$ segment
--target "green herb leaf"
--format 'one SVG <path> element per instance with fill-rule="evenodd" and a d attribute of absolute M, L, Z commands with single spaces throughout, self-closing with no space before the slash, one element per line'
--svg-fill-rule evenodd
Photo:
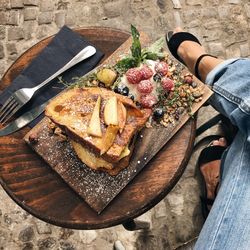
<path fill-rule="evenodd" d="M 160 53 L 162 50 L 164 46 L 164 41 L 165 43 L 164 37 L 162 37 L 160 38 L 154 42 L 151 46 L 148 47 L 147 50 L 152 52 L 155 53 Z"/>
<path fill-rule="evenodd" d="M 144 52 L 142 56 L 143 59 L 156 60 L 159 58 L 157 54 L 152 52 L 146 51 L 148 52 Z"/>
<path fill-rule="evenodd" d="M 117 62 L 117 64 L 115 66 L 115 71 L 116 69 L 119 73 L 123 73 L 125 72 L 130 68 L 136 67 L 137 65 L 137 60 L 135 58 L 131 57 L 128 57 L 124 58 Z"/>
<path fill-rule="evenodd" d="M 131 31 L 133 40 L 131 48 L 131 52 L 133 57 L 134 57 L 137 62 L 138 65 L 141 61 L 142 60 L 141 55 L 141 44 L 139 39 L 140 35 L 137 29 L 132 25 L 131 26 Z"/>
<path fill-rule="evenodd" d="M 127 57 L 123 59 L 122 59 L 115 65 L 115 69 L 120 73 L 124 73 L 125 72 L 130 68 L 137 67 L 140 63 L 142 61 L 141 44 L 139 39 L 140 37 L 140 35 L 137 29 L 132 25 L 131 26 L 132 41 L 131 52 L 131 57 Z"/>
<path fill-rule="evenodd" d="M 164 45 L 164 38 L 162 37 L 155 42 L 149 47 L 143 50 L 142 54 L 144 59 L 148 59 L 155 60 L 160 59 L 164 57 L 164 53 L 162 53 Z"/>

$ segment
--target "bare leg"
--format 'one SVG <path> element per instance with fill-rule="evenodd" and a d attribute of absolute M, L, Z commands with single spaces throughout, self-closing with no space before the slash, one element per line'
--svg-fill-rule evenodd
<path fill-rule="evenodd" d="M 179 47 L 177 52 L 179 56 L 186 64 L 189 70 L 194 74 L 194 70 L 195 64 L 199 56 L 206 53 L 203 47 L 196 43 L 197 42 L 189 41 L 183 41 Z M 224 60 L 216 58 L 215 58 L 207 56 L 202 58 L 199 65 L 199 71 L 202 81 L 205 81 L 207 74 L 214 68 Z M 180 28 L 176 28 L 174 32 L 179 32 L 183 30 Z"/>

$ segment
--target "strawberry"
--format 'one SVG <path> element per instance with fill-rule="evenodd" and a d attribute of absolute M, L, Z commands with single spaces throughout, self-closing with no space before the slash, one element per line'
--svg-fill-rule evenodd
<path fill-rule="evenodd" d="M 141 105 L 145 108 L 150 108 L 157 103 L 157 101 L 156 97 L 152 94 L 147 94 L 149 95 L 143 95 L 140 97 L 140 101 Z"/>
<path fill-rule="evenodd" d="M 193 77 L 191 75 L 188 75 L 184 76 L 184 82 L 190 84 L 194 83 L 193 82 Z"/>
<path fill-rule="evenodd" d="M 134 84 L 138 84 L 142 79 L 142 75 L 141 71 L 137 68 L 132 68 L 128 70 L 125 74 L 129 83 Z"/>
<path fill-rule="evenodd" d="M 166 91 L 170 91 L 174 88 L 174 84 L 173 80 L 167 77 L 163 77 L 161 81 L 161 84 L 164 90 Z"/>
<path fill-rule="evenodd" d="M 140 93 L 145 94 L 151 93 L 153 89 L 153 83 L 149 80 L 143 80 L 137 85 L 137 89 Z"/>
<path fill-rule="evenodd" d="M 162 61 L 161 61 L 157 63 L 156 63 L 155 67 L 155 71 L 163 76 L 165 76 L 168 72 L 168 64 L 166 62 Z"/>
<path fill-rule="evenodd" d="M 151 68 L 146 65 L 144 65 L 140 70 L 142 74 L 142 80 L 145 80 L 151 78 L 153 76 L 153 72 Z"/>

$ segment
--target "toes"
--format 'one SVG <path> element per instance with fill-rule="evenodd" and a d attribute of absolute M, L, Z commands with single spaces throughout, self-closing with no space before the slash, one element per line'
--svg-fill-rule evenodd
<path fill-rule="evenodd" d="M 219 146 L 226 147 L 227 146 L 227 142 L 225 138 L 223 137 L 218 140 L 214 140 L 212 143 L 213 146 Z"/>
<path fill-rule="evenodd" d="M 215 140 L 212 142 L 212 146 L 219 146 L 220 144 L 219 140 Z"/>
<path fill-rule="evenodd" d="M 220 145 L 223 146 L 227 146 L 227 142 L 225 138 L 223 137 L 219 139 Z"/>

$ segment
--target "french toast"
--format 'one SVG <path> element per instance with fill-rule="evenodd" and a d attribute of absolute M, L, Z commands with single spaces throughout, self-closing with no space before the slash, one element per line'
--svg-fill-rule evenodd
<path fill-rule="evenodd" d="M 53 99 L 47 106 L 45 112 L 46 116 L 48 117 L 67 134 L 69 138 L 83 147 L 86 148 L 95 155 L 110 163 L 118 163 L 121 159 L 121 154 L 130 142 L 134 134 L 144 126 L 151 113 L 151 109 L 138 109 L 131 99 L 104 88 L 95 87 L 83 88 L 76 87 L 62 92 L 62 93 Z M 123 125 L 122 129 L 117 130 L 112 144 L 105 153 L 102 153 L 103 147 L 103 137 L 93 136 L 88 133 L 88 127 L 96 104 L 99 98 L 101 99 L 100 104 L 100 124 L 102 135 L 105 135 L 108 129 L 113 127 L 111 126 L 106 127 L 104 116 L 104 111 L 107 101 L 114 96 L 117 98 L 117 102 L 122 103 L 126 109 L 126 119 Z"/>
<path fill-rule="evenodd" d="M 70 143 L 79 159 L 84 163 L 90 168 L 94 170 L 100 170 L 106 172 L 110 175 L 112 176 L 117 175 L 120 171 L 128 166 L 131 155 L 131 151 L 133 150 L 134 144 L 135 143 L 133 143 L 124 149 L 123 153 L 121 154 L 120 159 L 118 162 L 114 163 L 109 162 L 105 160 L 100 156 L 98 156 L 85 147 L 84 147 L 80 144 L 72 140 L 71 139 Z"/>

